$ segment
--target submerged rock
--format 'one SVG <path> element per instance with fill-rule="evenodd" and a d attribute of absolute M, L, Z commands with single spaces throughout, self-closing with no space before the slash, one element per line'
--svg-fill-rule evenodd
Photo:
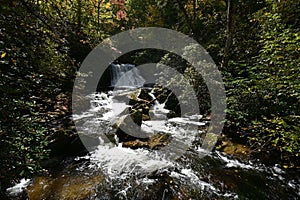
<path fill-rule="evenodd" d="M 163 133 L 157 133 L 155 134 L 150 137 L 148 142 L 150 149 L 155 149 L 160 147 L 167 146 L 169 143 L 170 138 L 171 134 Z"/>
<path fill-rule="evenodd" d="M 104 176 L 100 175 L 88 176 L 81 175 L 79 176 L 61 176 L 56 178 L 50 177 L 40 177 L 36 178 L 33 184 L 28 187 L 28 200 L 38 200 L 45 199 L 58 200 L 89 199 L 97 190 L 98 185 L 104 180 Z"/>

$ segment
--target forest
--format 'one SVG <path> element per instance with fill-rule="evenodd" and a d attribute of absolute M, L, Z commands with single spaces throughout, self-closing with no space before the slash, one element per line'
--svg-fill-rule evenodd
<path fill-rule="evenodd" d="M 299 174 L 300 162 L 300 1 L 294 0 L 148 0 L 1 0 L 0 13 L 0 88 L 1 92 L 0 133 L 0 189 L 4 199 L 7 194 L 6 190 L 24 179 L 43 177 L 53 169 L 62 170 L 59 166 L 66 166 L 66 158 L 86 155 L 86 150 L 79 137 L 72 121 L 72 93 L 75 79 L 86 56 L 105 39 L 119 33 L 141 27 L 162 27 L 182 33 L 194 39 L 208 51 L 222 75 L 226 94 L 226 116 L 223 129 L 214 150 L 234 157 L 245 162 L 258 161 L 265 166 L 276 166 L 290 174 Z M 190 65 L 172 53 L 150 49 L 143 49 L 123 55 L 118 59 L 118 63 L 138 65 L 146 63 L 161 63 L 181 69 L 193 84 L 194 91 L 199 94 L 200 110 L 205 119 L 210 120 L 210 101 L 201 76 L 191 69 Z M 162 194 L 163 199 L 194 199 L 202 193 L 202 199 L 227 199 L 225 194 L 217 197 L 202 191 L 186 189 L 184 184 L 166 172 L 153 176 L 152 180 L 158 180 L 157 187 L 151 186 L 152 192 Z M 289 190 L 282 190 L 273 198 L 269 196 L 253 196 L 237 186 L 230 186 L 230 180 L 225 179 L 225 189 L 238 195 L 242 199 L 283 199 Z M 100 191 L 105 191 L 108 199 L 128 199 L 119 197 L 118 191 L 102 185 Z M 98 199 L 91 197 L 47 197 L 43 199 Z M 131 199 L 151 199 L 146 197 L 139 196 L 131 190 L 126 190 Z M 295 196 L 287 197 L 295 200 L 300 193 L 299 181 L 295 180 Z M 191 168 L 200 171 L 201 167 L 191 164 Z M 194 158 L 186 157 L 194 162 L 202 162 Z M 30 199 L 40 199 L 31 193 Z M 212 181 L 215 188 L 220 183 Z M 159 186 L 168 181 L 168 186 Z M 143 187 L 132 184 L 132 188 Z M 168 188 L 162 191 L 158 187 Z M 141 142 L 134 145 L 145 145 Z M 98 180 L 96 175 L 92 180 Z"/>

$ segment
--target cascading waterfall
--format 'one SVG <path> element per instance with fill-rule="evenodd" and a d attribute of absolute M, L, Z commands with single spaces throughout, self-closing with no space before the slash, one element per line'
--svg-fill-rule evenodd
<path fill-rule="evenodd" d="M 145 79 L 140 75 L 139 71 L 134 65 L 130 64 L 111 64 L 111 84 L 112 86 L 123 87 L 140 87 L 144 85 Z"/>

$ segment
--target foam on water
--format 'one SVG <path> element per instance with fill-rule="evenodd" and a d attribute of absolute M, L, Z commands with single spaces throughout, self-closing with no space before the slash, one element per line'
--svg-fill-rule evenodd
<path fill-rule="evenodd" d="M 127 178 L 128 176 L 137 175 L 149 174 L 155 171 L 174 166 L 172 162 L 156 154 L 145 149 L 140 149 L 134 150 L 127 148 L 123 148 L 120 146 L 114 147 L 104 146 L 100 146 L 91 154 L 90 158 L 94 165 L 90 166 L 92 167 L 96 166 L 102 169 L 108 174 L 110 178 Z"/>
<path fill-rule="evenodd" d="M 179 150 L 186 151 L 187 148 L 192 146 L 193 141 L 196 139 L 200 132 L 198 128 L 206 124 L 200 121 L 203 115 L 194 115 L 167 119 L 168 110 L 164 108 L 164 104 L 159 104 L 157 100 L 152 109 L 152 114 L 150 121 L 143 121 L 141 129 L 149 134 L 157 132 L 170 133 L 172 138 L 169 145 L 171 148 L 166 147 L 159 150 L 137 149 L 123 148 L 120 142 L 116 145 L 103 140 L 101 136 L 110 131 L 112 126 L 122 113 L 128 106 L 125 102 L 117 101 L 114 96 L 122 93 L 126 93 L 126 90 L 107 93 L 96 93 L 89 96 L 91 103 L 90 108 L 80 114 L 74 115 L 72 119 L 82 121 L 81 126 L 79 130 L 98 137 L 102 141 L 98 147 L 84 158 L 89 160 L 88 165 L 89 168 L 102 171 L 110 180 L 121 181 L 122 185 L 119 189 L 117 195 L 123 196 L 126 200 L 128 191 L 132 188 L 132 183 L 126 180 L 133 178 L 135 183 L 148 185 L 155 184 L 157 180 L 147 177 L 154 173 L 158 174 L 164 172 L 168 172 L 170 176 L 184 185 L 204 191 L 209 191 L 221 197 L 234 199 L 238 199 L 238 195 L 227 191 L 222 191 L 212 183 L 203 181 L 200 174 L 192 169 L 191 166 L 185 166 L 174 159 L 168 157 L 168 151 Z M 276 178 L 275 180 L 285 181 L 285 172 L 277 164 L 273 168 L 269 168 L 262 165 L 259 166 L 252 163 L 247 163 L 234 159 L 219 152 L 211 153 L 199 147 L 192 149 L 197 153 L 210 156 L 214 159 L 220 161 L 225 168 L 238 168 L 248 170 L 253 170 L 270 173 L 270 178 Z M 22 179 L 20 183 L 8 189 L 7 192 L 12 195 L 22 192 L 29 184 L 29 179 Z M 298 191 L 300 196 L 300 188 L 297 181 L 292 180 L 288 182 L 288 186 Z"/>
<path fill-rule="evenodd" d="M 207 155 L 211 157 L 215 160 L 221 161 L 223 168 L 237 168 L 245 170 L 253 170 L 262 173 L 267 173 L 271 180 L 285 181 L 284 177 L 285 173 L 280 167 L 276 165 L 272 168 L 261 165 L 256 165 L 250 162 L 246 163 L 228 156 L 217 151 L 213 153 L 207 151 L 198 146 L 193 147 L 192 143 L 201 133 L 198 127 L 206 125 L 201 121 L 202 115 L 197 115 L 180 117 L 168 119 L 167 115 L 169 111 L 156 101 L 154 106 L 150 109 L 152 114 L 149 121 L 142 121 L 141 130 L 151 134 L 156 132 L 171 133 L 171 143 L 166 147 L 156 150 L 122 148 L 122 144 L 112 145 L 104 141 L 87 157 L 89 161 L 89 167 L 93 169 L 101 169 L 109 180 L 122 181 L 119 187 L 117 195 L 126 198 L 128 191 L 135 187 L 133 184 L 151 185 L 156 183 L 156 179 L 148 178 L 149 175 L 165 172 L 169 173 L 170 177 L 189 187 L 200 189 L 202 191 L 207 191 L 224 198 L 238 199 L 238 195 L 232 192 L 222 191 L 212 183 L 201 180 L 201 176 L 189 167 L 179 163 L 174 158 L 170 158 L 171 153 L 178 155 L 182 155 L 188 147 L 192 147 L 196 155 Z M 130 94 L 132 88 L 129 92 L 125 90 L 118 91 L 108 94 L 103 93 L 91 95 L 91 108 L 87 111 L 75 117 L 75 119 L 83 121 L 82 125 L 82 129 L 91 134 L 98 135 L 101 140 L 101 135 L 104 135 L 120 116 L 128 106 L 125 102 L 114 99 L 114 96 L 118 95 L 122 96 Z M 289 181 L 288 186 L 294 189 L 298 187 L 296 181 Z M 127 181 L 133 179 L 135 183 Z"/>
<path fill-rule="evenodd" d="M 226 163 L 226 167 L 230 168 L 233 167 L 247 169 L 255 169 L 255 167 L 251 165 L 247 164 L 245 164 L 235 159 L 230 159 L 227 157 L 223 155 L 219 152 L 217 152 L 217 155 Z"/>
<path fill-rule="evenodd" d="M 166 152 L 158 150 L 154 151 L 145 149 L 135 149 L 123 148 L 121 144 L 114 146 L 109 145 L 102 142 L 88 157 L 91 161 L 90 168 L 99 168 L 105 172 L 111 179 L 125 179 L 131 176 L 141 176 L 169 168 L 173 168 L 176 167 L 182 170 L 181 176 L 186 176 L 192 183 L 200 182 L 196 175 L 193 175 L 192 172 L 182 166 L 168 158 Z M 173 150 L 178 145 L 187 147 L 191 146 L 194 139 L 199 132 L 197 128 L 205 124 L 197 122 L 202 116 L 198 115 L 182 118 L 178 118 L 171 120 L 167 120 L 168 110 L 164 108 L 164 104 L 159 104 L 157 100 L 152 109 L 153 115 L 149 121 L 144 121 L 141 127 L 143 131 L 150 133 L 163 132 L 172 134 Z M 91 134 L 103 135 L 107 130 L 120 115 L 124 109 L 128 107 L 126 103 L 115 100 L 114 95 L 122 94 L 123 96 L 127 92 L 123 90 L 121 91 L 114 91 L 114 94 L 97 93 L 90 95 L 91 101 L 91 108 L 80 116 L 75 116 L 75 119 L 83 119 L 84 123 L 81 129 L 86 131 Z M 152 182 L 152 180 L 143 178 L 143 182 Z"/>
<path fill-rule="evenodd" d="M 25 178 L 21 179 L 19 183 L 18 183 L 12 187 L 9 188 L 5 191 L 7 191 L 9 195 L 14 196 L 15 196 L 23 192 L 26 187 L 30 184 L 30 179 L 23 179 Z"/>
<path fill-rule="evenodd" d="M 169 122 L 173 122 L 177 123 L 186 124 L 200 126 L 204 126 L 206 123 L 194 121 L 191 121 L 190 118 L 183 118 L 175 117 L 177 118 L 173 118 L 168 120 Z"/>

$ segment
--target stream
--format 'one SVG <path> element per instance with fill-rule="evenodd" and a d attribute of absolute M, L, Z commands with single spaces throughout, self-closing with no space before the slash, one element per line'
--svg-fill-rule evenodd
<path fill-rule="evenodd" d="M 88 155 L 70 157 L 63 160 L 59 168 L 48 172 L 44 175 L 30 180 L 23 180 L 18 184 L 6 191 L 12 199 L 23 199 L 24 195 L 31 200 L 46 199 L 100 199 L 182 199 L 300 199 L 299 171 L 284 169 L 278 165 L 270 166 L 262 164 L 259 160 L 239 159 L 216 150 L 209 152 L 201 148 L 202 137 L 210 122 L 198 114 L 188 116 L 174 117 L 169 117 L 170 110 L 166 109 L 164 104 L 156 100 L 152 88 L 144 88 L 152 99 L 154 104 L 149 108 L 149 115 L 147 120 L 143 120 L 139 129 L 145 138 L 150 137 L 156 132 L 171 134 L 171 139 L 167 145 L 162 145 L 157 148 L 150 143 L 144 148 L 126 148 L 115 133 L 117 129 L 116 125 L 119 119 L 129 114 L 125 111 L 133 107 L 128 103 L 131 97 L 142 90 L 127 84 L 122 88 L 116 88 L 112 91 L 89 94 L 90 108 L 86 111 L 73 116 L 73 120 L 78 124 L 77 128 L 82 140 L 93 143 Z M 117 80 L 113 79 L 115 85 Z M 138 81 L 142 81 L 141 76 Z"/>

